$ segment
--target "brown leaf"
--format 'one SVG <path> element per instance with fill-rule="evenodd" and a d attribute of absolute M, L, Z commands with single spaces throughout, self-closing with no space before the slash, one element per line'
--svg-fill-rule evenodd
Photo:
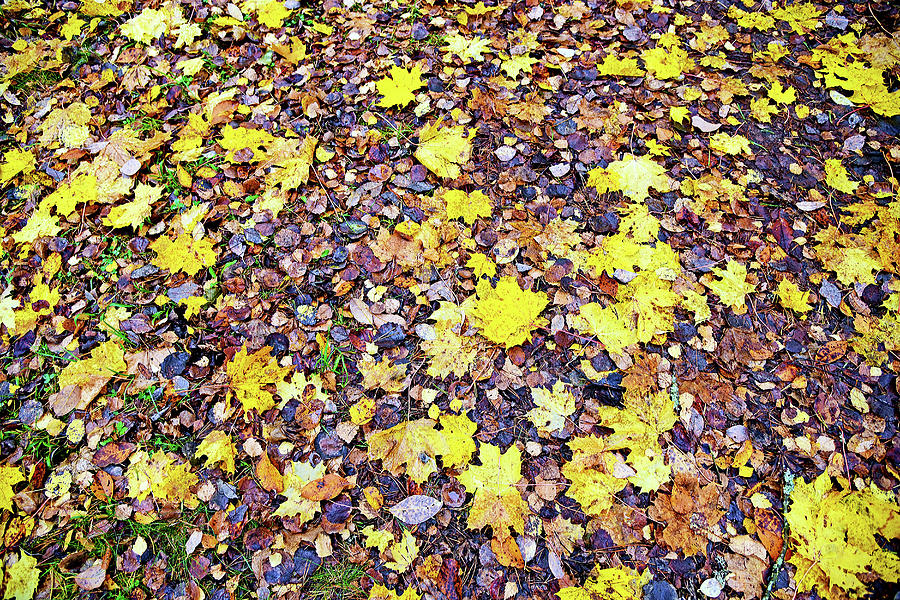
<path fill-rule="evenodd" d="M 58 417 L 68 414 L 78 406 L 81 400 L 82 393 L 81 388 L 75 385 L 69 385 L 64 387 L 58 392 L 49 396 L 50 407 L 54 414 Z"/>
<path fill-rule="evenodd" d="M 831 363 L 837 361 L 845 355 L 847 350 L 847 340 L 831 340 L 817 350 L 815 358 L 817 362 Z"/>
<path fill-rule="evenodd" d="M 114 464 L 121 464 L 133 453 L 136 448 L 135 444 L 127 442 L 112 442 L 103 446 L 96 451 L 93 458 L 94 465 L 101 469 Z"/>

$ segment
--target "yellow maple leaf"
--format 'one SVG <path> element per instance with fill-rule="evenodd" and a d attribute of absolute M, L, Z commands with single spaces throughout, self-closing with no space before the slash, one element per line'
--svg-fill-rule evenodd
<path fill-rule="evenodd" d="M 61 230 L 58 218 L 50 214 L 50 208 L 43 205 L 39 205 L 38 209 L 33 213 L 24 227 L 12 236 L 14 241 L 19 244 L 31 244 L 39 238 L 56 236 Z"/>
<path fill-rule="evenodd" d="M 0 185 L 4 185 L 12 180 L 19 175 L 27 175 L 35 172 L 35 158 L 33 154 L 27 150 L 12 149 L 5 152 L 3 158 L 3 163 L 0 163 Z"/>
<path fill-rule="evenodd" d="M 388 392 L 400 392 L 408 387 L 407 374 L 407 364 L 394 364 L 388 358 L 383 356 L 377 363 L 374 358 L 365 354 L 358 362 L 357 366 L 363 376 L 363 387 L 370 390 L 377 389 L 382 389 Z"/>
<path fill-rule="evenodd" d="M 775 103 L 787 105 L 794 103 L 796 100 L 796 91 L 794 87 L 790 85 L 786 90 L 779 81 L 775 80 L 772 84 L 767 93 L 768 97 L 775 101 Z"/>
<path fill-rule="evenodd" d="M 105 225 L 116 228 L 123 227 L 131 227 L 137 229 L 151 214 L 151 205 L 161 197 L 162 187 L 143 184 L 138 184 L 134 191 L 135 199 L 130 202 L 112 207 L 110 211 L 103 221 Z"/>
<path fill-rule="evenodd" d="M 532 73 L 532 66 L 539 61 L 526 54 L 513 56 L 501 56 L 501 68 L 507 75 L 510 79 L 515 79 L 522 73 Z"/>
<path fill-rule="evenodd" d="M 659 80 L 674 79 L 682 76 L 684 72 L 693 69 L 696 65 L 695 61 L 689 57 L 686 51 L 677 45 L 669 47 L 658 47 L 644 51 L 641 56 L 645 63 L 646 70 L 650 75 Z"/>
<path fill-rule="evenodd" d="M 3 600 L 31 600 L 38 586 L 40 578 L 40 571 L 37 567 L 37 559 L 20 550 L 16 563 L 12 565 L 8 562 L 12 555 L 6 557 L 7 562 L 0 578 L 4 586 Z"/>
<path fill-rule="evenodd" d="M 12 499 L 14 495 L 13 488 L 17 484 L 26 480 L 18 466 L 11 465 L 0 466 L 0 510 L 12 511 Z"/>
<path fill-rule="evenodd" d="M 69 40 L 80 34 L 83 26 L 87 22 L 78 18 L 78 16 L 73 14 L 68 17 L 67 21 L 60 29 L 60 34 L 64 39 Z"/>
<path fill-rule="evenodd" d="M 148 45 L 161 36 L 167 34 L 167 23 L 163 11 L 147 8 L 121 25 L 120 30 L 123 35 L 136 42 Z"/>
<path fill-rule="evenodd" d="M 74 386 L 80 390 L 80 398 L 79 407 L 86 407 L 88 403 L 94 399 L 115 374 L 125 372 L 127 368 L 122 348 L 115 340 L 109 340 L 94 348 L 87 357 L 69 364 L 59 373 L 58 382 L 61 390 L 70 386 Z"/>
<path fill-rule="evenodd" d="M 627 477 L 645 492 L 656 490 L 671 477 L 670 469 L 665 465 L 659 439 L 663 433 L 672 429 L 677 420 L 674 410 L 674 404 L 668 392 L 660 391 L 653 393 L 634 393 L 629 390 L 625 393 L 623 409 L 606 406 L 598 408 L 598 418 L 602 426 L 612 429 L 614 433 L 605 440 L 606 448 L 612 450 L 625 450 L 629 452 L 627 460 L 637 473 Z"/>
<path fill-rule="evenodd" d="M 442 433 L 434 429 L 435 421 L 428 419 L 420 419 L 403 422 L 389 429 L 373 433 L 369 439 L 369 460 L 382 460 L 382 466 L 396 476 L 404 472 L 404 464 L 409 477 L 417 483 L 424 483 L 431 474 L 437 471 L 436 456 L 446 454 L 449 450 L 446 439 Z"/>
<path fill-rule="evenodd" d="M 575 398 L 571 391 L 562 381 L 557 380 L 550 391 L 543 388 L 531 388 L 531 395 L 536 408 L 530 410 L 527 415 L 538 429 L 539 433 L 553 433 L 561 431 L 565 426 L 567 418 L 575 412 L 576 406 Z"/>
<path fill-rule="evenodd" d="M 422 72 L 417 65 L 408 70 L 401 67 L 393 66 L 390 71 L 390 75 L 376 82 L 377 92 L 383 96 L 378 105 L 383 107 L 404 106 L 415 99 L 414 91 L 424 86 L 425 82 L 421 78 Z"/>
<path fill-rule="evenodd" d="M 89 137 L 89 131 L 88 124 L 91 118 L 90 108 L 84 103 L 76 102 L 65 108 L 53 109 L 41 125 L 42 136 L 39 141 L 43 144 L 51 145 L 57 143 L 64 148 L 72 148 L 82 146 Z"/>
<path fill-rule="evenodd" d="M 284 26 L 284 21 L 290 16 L 291 12 L 284 3 L 278 0 L 245 0 L 242 5 L 244 10 L 255 11 L 260 24 L 273 29 L 277 29 Z"/>
<path fill-rule="evenodd" d="M 509 537 L 509 529 L 522 534 L 525 526 L 524 519 L 529 509 L 515 485 L 521 478 L 521 453 L 515 446 L 511 446 L 506 452 L 501 454 L 500 447 L 488 444 L 482 444 L 479 453 L 480 466 L 471 464 L 467 470 L 459 475 L 458 480 L 475 497 L 469 513 L 467 523 L 469 528 L 479 530 L 487 526 L 491 526 L 495 538 L 500 539 Z"/>
<path fill-rule="evenodd" d="M 643 597 L 643 587 L 651 580 L 651 574 L 648 569 L 642 574 L 631 568 L 624 566 L 601 569 L 598 565 L 582 587 L 569 587 L 561 588 L 556 594 L 560 600 L 630 600 Z"/>
<path fill-rule="evenodd" d="M 399 596 L 396 591 L 391 590 L 380 584 L 375 583 L 369 593 L 368 600 L 420 600 L 421 596 L 415 589 L 414 587 L 409 587 Z"/>
<path fill-rule="evenodd" d="M 480 346 L 477 336 L 465 335 L 468 331 L 463 329 L 466 321 L 465 310 L 461 307 L 449 302 L 442 302 L 439 309 L 433 312 L 429 318 L 436 320 L 434 340 L 423 340 L 422 347 L 429 359 L 427 374 L 440 379 L 446 378 L 452 373 L 458 377 L 463 377 L 469 372 L 479 355 Z"/>
<path fill-rule="evenodd" d="M 471 157 L 472 139 L 466 137 L 465 127 L 459 126 L 441 126 L 441 119 L 423 127 L 419 131 L 419 145 L 414 154 L 417 159 L 431 171 L 440 177 L 454 179 L 460 176 L 460 166 L 468 161 Z"/>
<path fill-rule="evenodd" d="M 621 58 L 613 54 L 607 54 L 602 62 L 595 65 L 599 75 L 611 77 L 642 77 L 646 72 L 639 67 L 637 59 L 631 58 Z"/>
<path fill-rule="evenodd" d="M 281 367 L 276 359 L 270 355 L 271 348 L 265 346 L 252 354 L 248 352 L 246 347 L 242 347 L 234 356 L 233 360 L 228 363 L 226 371 L 229 377 L 229 383 L 230 395 L 240 402 L 245 412 L 246 419 L 252 409 L 260 413 L 275 407 L 274 396 L 265 387 L 282 383 L 292 370 L 292 366 Z"/>
<path fill-rule="evenodd" d="M 366 548 L 377 548 L 379 552 L 384 552 L 394 541 L 394 535 L 388 530 L 377 530 L 373 525 L 368 525 L 360 531 L 364 536 L 366 540 L 365 545 Z"/>
<path fill-rule="evenodd" d="M 752 152 L 749 145 L 749 141 L 745 136 L 737 135 L 733 136 L 723 132 L 719 132 L 711 136 L 710 141 L 710 149 L 732 155 L 736 155 L 742 153 L 752 156 Z"/>
<path fill-rule="evenodd" d="M 468 193 L 461 190 L 444 190 L 440 195 L 446 204 L 447 217 L 452 219 L 461 218 L 469 225 L 473 224 L 479 217 L 489 218 L 492 213 L 492 204 L 489 197 L 479 190 Z"/>
<path fill-rule="evenodd" d="M 97 188 L 98 182 L 96 176 L 89 174 L 80 174 L 67 183 L 62 184 L 51 194 L 42 200 L 41 204 L 50 207 L 54 207 L 59 215 L 68 217 L 74 213 L 78 204 L 92 204 L 99 199 Z"/>
<path fill-rule="evenodd" d="M 615 502 L 615 495 L 627 486 L 626 477 L 633 474 L 631 468 L 623 472 L 624 463 L 607 446 L 603 438 L 595 436 L 573 438 L 568 444 L 572 452 L 572 459 L 564 464 L 561 471 L 564 476 L 572 482 L 566 494 L 579 503 L 586 513 L 597 516 L 602 515 L 612 507 Z"/>
<path fill-rule="evenodd" d="M 465 414 L 457 415 L 445 414 L 440 417 L 441 432 L 444 436 L 447 444 L 447 449 L 442 456 L 442 462 L 445 467 L 460 467 L 468 464 L 476 449 L 474 435 L 478 426 Z"/>
<path fill-rule="evenodd" d="M 305 462 L 291 462 L 286 466 L 284 476 L 284 490 L 282 494 L 286 499 L 272 515 L 297 519 L 302 523 L 309 522 L 320 508 L 320 502 L 304 498 L 301 491 L 310 483 L 324 476 L 326 469 L 326 463 L 320 463 L 314 466 Z"/>
<path fill-rule="evenodd" d="M 277 53 L 293 65 L 299 64 L 301 60 L 307 57 L 307 47 L 298 36 L 292 36 L 285 44 L 274 44 L 270 47 Z"/>
<path fill-rule="evenodd" d="M 497 269 L 496 265 L 492 259 L 486 255 L 481 253 L 473 253 L 467 261 L 466 266 L 472 270 L 476 278 L 479 278 L 484 275 L 490 278 L 494 277 L 497 273 Z"/>
<path fill-rule="evenodd" d="M 504 276 L 500 278 L 495 289 L 486 278 L 479 281 L 476 288 L 477 299 L 470 314 L 485 337 L 492 342 L 503 345 L 508 349 L 531 339 L 531 332 L 536 328 L 546 326 L 547 320 L 539 316 L 549 302 L 546 293 L 521 289 L 515 277 Z"/>
<path fill-rule="evenodd" d="M 826 183 L 831 187 L 839 191 L 849 194 L 854 194 L 859 185 L 859 182 L 851 181 L 848 173 L 846 169 L 841 163 L 840 159 L 827 159 L 825 162 Z"/>
<path fill-rule="evenodd" d="M 234 127 L 226 126 L 221 130 L 222 136 L 218 143 L 226 152 L 225 159 L 232 163 L 249 162 L 253 163 L 261 161 L 266 157 L 267 149 L 277 145 L 277 138 L 263 129 L 254 129 L 247 127 Z M 250 152 L 250 157 L 246 160 L 242 157 L 238 158 L 237 153 L 246 150 Z"/>
<path fill-rule="evenodd" d="M 588 185 L 595 186 L 600 194 L 609 191 L 620 191 L 636 202 L 641 202 L 647 198 L 651 187 L 662 192 L 670 191 L 670 180 L 665 171 L 664 167 L 647 156 L 639 157 L 629 154 L 621 160 L 611 162 L 606 168 L 598 167 L 590 171 Z"/>
<path fill-rule="evenodd" d="M 841 491 L 833 490 L 831 478 L 827 473 L 823 473 L 811 483 L 798 479 L 790 496 L 791 503 L 785 517 L 790 528 L 792 552 L 788 560 L 803 577 L 796 577 L 799 592 L 806 592 L 818 587 L 819 595 L 834 600 L 864 597 L 869 591 L 869 584 L 859 579 L 859 575 L 891 582 L 900 581 L 900 557 L 880 545 L 879 538 L 893 540 L 900 537 L 900 508 L 891 492 L 885 492 L 874 486 L 858 491 L 847 490 Z"/>
<path fill-rule="evenodd" d="M 781 305 L 785 307 L 800 313 L 809 312 L 812 308 L 807 301 L 811 292 L 805 291 L 801 291 L 797 285 L 788 279 L 782 279 L 779 283 L 777 290 L 777 294 Z"/>
<path fill-rule="evenodd" d="M 577 314 L 570 317 L 572 323 L 580 332 L 596 336 L 604 346 L 609 353 L 619 354 L 626 348 L 638 342 L 636 331 L 625 318 L 626 312 L 623 307 L 612 305 L 604 307 L 597 303 L 592 302 L 582 306 Z"/>
<path fill-rule="evenodd" d="M 294 189 L 308 182 L 314 159 L 316 146 L 319 140 L 314 136 L 306 136 L 303 140 L 291 139 L 280 142 L 270 153 L 270 157 L 261 166 L 273 166 L 272 170 L 266 174 L 266 183 L 271 186 L 278 186 L 284 191 Z"/>
<path fill-rule="evenodd" d="M 720 278 L 705 285 L 718 296 L 724 305 L 732 307 L 739 315 L 746 311 L 745 296 L 756 289 L 755 285 L 747 281 L 747 270 L 744 265 L 736 261 L 729 259 L 725 269 L 714 268 L 712 272 Z"/>
<path fill-rule="evenodd" d="M 215 430 L 205 437 L 197 447 L 195 452 L 195 456 L 205 456 L 204 466 L 208 467 L 218 464 L 221 466 L 222 470 L 228 473 L 234 473 L 235 467 L 236 448 L 230 435 L 223 431 L 219 430 Z"/>
<path fill-rule="evenodd" d="M 188 233 L 184 233 L 173 239 L 165 234 L 150 244 L 149 248 L 157 254 L 150 262 L 162 269 L 167 269 L 173 274 L 183 271 L 192 277 L 201 270 L 213 265 L 216 258 L 216 254 L 213 243 L 206 238 L 198 240 Z"/>
<path fill-rule="evenodd" d="M 408 530 L 404 530 L 401 536 L 401 539 L 392 545 L 389 550 L 393 560 L 385 562 L 385 567 L 400 573 L 407 571 L 419 553 L 419 548 L 415 536 Z"/>
<path fill-rule="evenodd" d="M 155 499 L 183 503 L 190 507 L 196 507 L 199 501 L 190 489 L 198 483 L 198 477 L 190 472 L 190 463 L 178 463 L 177 454 L 157 451 L 150 454 L 142 449 L 131 455 L 126 473 L 129 495 L 139 501 L 145 501 L 152 493 Z"/>
<path fill-rule="evenodd" d="M 483 38 L 468 39 L 458 34 L 451 34 L 444 37 L 445 45 L 440 49 L 447 55 L 456 55 L 462 60 L 463 64 L 468 64 L 474 60 L 480 62 L 484 60 L 482 53 L 490 50 L 491 43 L 489 39 Z"/>
<path fill-rule="evenodd" d="M 768 98 L 763 97 L 751 100 L 750 104 L 751 114 L 754 119 L 763 123 L 770 123 L 773 115 L 777 114 L 779 111 L 778 107 L 770 103 Z"/>
<path fill-rule="evenodd" d="M 804 35 L 820 26 L 818 18 L 825 10 L 809 2 L 797 2 L 788 6 L 776 8 L 770 12 L 771 16 L 777 19 L 786 21 L 797 34 Z"/>

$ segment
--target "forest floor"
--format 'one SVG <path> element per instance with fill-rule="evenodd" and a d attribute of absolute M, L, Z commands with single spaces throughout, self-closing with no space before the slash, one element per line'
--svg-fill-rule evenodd
<path fill-rule="evenodd" d="M 224 600 L 250 598 L 500 600 L 893 598 L 900 588 L 898 398 L 900 270 L 900 6 L 887 0 L 824 2 L 612 0 L 466 2 L 241 0 L 6 0 L 0 3 L 0 489 L 0 598 L 18 600 L 79 598 Z"/>

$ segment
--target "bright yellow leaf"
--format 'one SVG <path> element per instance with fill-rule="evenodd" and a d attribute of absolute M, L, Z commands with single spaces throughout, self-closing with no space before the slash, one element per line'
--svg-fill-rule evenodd
<path fill-rule="evenodd" d="M 469 225 L 473 224 L 479 217 L 489 218 L 492 213 L 492 204 L 490 198 L 478 189 L 468 194 L 461 190 L 444 190 L 441 196 L 446 204 L 447 217 L 452 219 L 461 218 Z"/>
<path fill-rule="evenodd" d="M 575 398 L 571 391 L 563 382 L 557 380 L 550 391 L 544 388 L 531 388 L 531 395 L 536 408 L 530 410 L 527 415 L 537 428 L 539 432 L 548 432 L 553 433 L 561 431 L 565 426 L 567 418 L 575 412 L 576 406 Z"/>
<path fill-rule="evenodd" d="M 502 539 L 509 536 L 509 529 L 522 534 L 525 526 L 524 519 L 528 512 L 528 507 L 515 485 L 521 478 L 521 453 L 515 446 L 511 446 L 506 452 L 501 454 L 499 447 L 488 444 L 482 444 L 479 453 L 480 466 L 472 465 L 458 477 L 459 482 L 475 497 L 469 513 L 467 523 L 469 528 L 478 530 L 487 526 L 491 526 L 495 538 Z"/>
<path fill-rule="evenodd" d="M 420 419 L 403 422 L 389 429 L 373 433 L 369 439 L 369 460 L 381 460 L 384 468 L 397 476 L 405 471 L 415 483 L 424 483 L 431 474 L 437 471 L 436 456 L 446 454 L 449 450 L 444 434 L 434 429 L 435 422 L 430 419 Z"/>
<path fill-rule="evenodd" d="M 495 289 L 486 278 L 479 280 L 476 289 L 477 299 L 470 314 L 486 339 L 509 348 L 521 344 L 531 339 L 531 332 L 536 328 L 546 326 L 547 320 L 539 316 L 549 302 L 546 293 L 521 289 L 515 277 L 504 276 L 500 278 Z"/>
<path fill-rule="evenodd" d="M 804 313 L 809 312 L 812 308 L 807 301 L 811 292 L 805 291 L 801 291 L 797 285 L 788 279 L 782 279 L 778 284 L 777 294 L 781 305 L 792 310 L 799 313 Z"/>
<path fill-rule="evenodd" d="M 651 579 L 651 574 L 649 570 L 645 570 L 643 574 L 631 568 L 624 566 L 600 569 L 599 565 L 582 587 L 569 587 L 561 588 L 556 594 L 560 600 L 631 600 L 644 597 L 643 588 Z"/>
<path fill-rule="evenodd" d="M 850 180 L 848 171 L 841 163 L 840 159 L 827 159 L 825 162 L 826 183 L 831 187 L 839 191 L 849 194 L 853 194 L 859 186 L 859 182 Z"/>
<path fill-rule="evenodd" d="M 267 390 L 267 386 L 273 386 L 283 382 L 292 370 L 292 366 L 281 367 L 275 358 L 270 355 L 270 347 L 266 346 L 249 355 L 246 347 L 242 347 L 234 356 L 233 360 L 228 363 L 226 370 L 230 380 L 229 385 L 230 394 L 240 402 L 245 412 L 246 419 L 251 409 L 261 413 L 274 407 L 275 403 L 273 394 Z"/>
<path fill-rule="evenodd" d="M 14 495 L 13 487 L 19 483 L 26 480 L 19 467 L 14 465 L 4 465 L 0 467 L 0 510 L 8 511 L 12 511 L 12 499 Z"/>
<path fill-rule="evenodd" d="M 17 563 L 9 565 L 10 554 L 6 556 L 7 563 L 0 577 L 4 584 L 3 600 L 31 600 L 38 586 L 40 578 L 40 571 L 37 567 L 38 560 L 23 551 L 19 551 Z"/>
<path fill-rule="evenodd" d="M 747 281 L 747 270 L 744 265 L 736 261 L 729 259 L 725 269 L 713 268 L 713 272 L 719 279 L 706 284 L 709 289 L 718 296 L 723 303 L 741 314 L 746 310 L 745 298 L 747 294 L 755 290 L 756 286 Z"/>
<path fill-rule="evenodd" d="M 195 456 L 204 456 L 204 466 L 208 467 L 219 464 L 225 473 L 234 473 L 235 469 L 235 459 L 237 451 L 231 436 L 225 432 L 220 430 L 215 430 L 206 436 L 197 447 L 195 452 Z"/>
<path fill-rule="evenodd" d="M 148 246 L 157 254 L 150 262 L 162 269 L 168 269 L 172 274 L 183 271 L 192 277 L 201 270 L 213 265 L 216 258 L 216 254 L 213 243 L 206 238 L 198 240 L 188 233 L 184 233 L 173 239 L 166 235 L 162 236 Z"/>
<path fill-rule="evenodd" d="M 466 414 L 456 415 L 444 414 L 440 418 L 441 432 L 444 436 L 447 444 L 447 449 L 442 458 L 443 466 L 448 467 L 459 467 L 468 465 L 476 449 L 474 435 L 478 427 Z"/>
<path fill-rule="evenodd" d="M 425 82 L 421 78 L 422 72 L 418 66 L 414 66 L 409 70 L 395 66 L 391 68 L 390 75 L 376 82 L 377 92 L 383 96 L 378 105 L 384 107 L 405 106 L 415 99 L 414 91 L 424 86 Z"/>
<path fill-rule="evenodd" d="M 790 527 L 791 557 L 787 560 L 796 567 L 796 581 L 801 594 L 817 588 L 819 595 L 834 600 L 864 597 L 870 590 L 871 577 L 890 582 L 900 581 L 900 556 L 881 545 L 879 538 L 890 541 L 900 537 L 900 509 L 892 492 L 884 492 L 873 485 L 860 491 L 833 491 L 831 478 L 827 473 L 823 473 L 811 483 L 798 479 L 790 496 L 790 506 L 785 516 Z M 858 577 L 865 576 L 865 582 Z"/>
<path fill-rule="evenodd" d="M 460 166 L 466 163 L 471 157 L 472 139 L 465 136 L 465 128 L 460 126 L 441 126 L 441 119 L 423 127 L 419 131 L 419 144 L 414 156 L 431 171 L 440 177 L 454 179 L 460 176 Z"/>

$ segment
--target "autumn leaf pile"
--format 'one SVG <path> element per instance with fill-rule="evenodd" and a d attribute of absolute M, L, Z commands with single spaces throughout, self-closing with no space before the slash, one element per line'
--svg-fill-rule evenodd
<path fill-rule="evenodd" d="M 895 3 L 613 0 L 471 2 L 235 0 L 1 0 L 0 5 L 0 195 L 0 599 L 109 598 L 557 599 L 564 600 L 711 598 L 754 600 L 891 598 L 900 588 L 898 405 L 900 353 L 900 9 Z"/>

